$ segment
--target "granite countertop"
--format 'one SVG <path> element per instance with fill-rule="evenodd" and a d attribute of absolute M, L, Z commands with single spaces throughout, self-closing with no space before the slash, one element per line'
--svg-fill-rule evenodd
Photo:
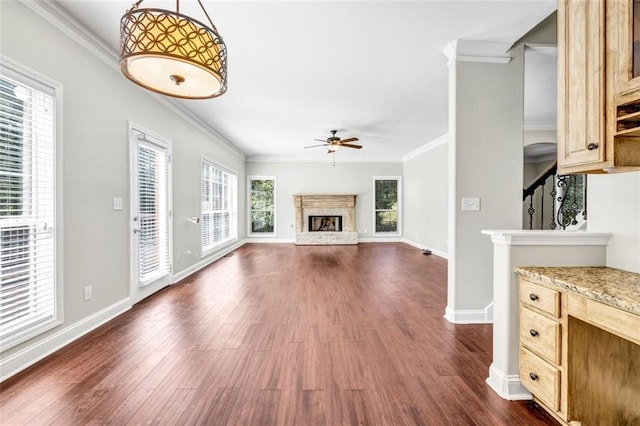
<path fill-rule="evenodd" d="M 607 267 L 534 267 L 524 266 L 515 268 L 516 273 L 550 284 L 554 284 L 568 290 L 585 296 L 600 302 L 640 315 L 640 274 Z"/>

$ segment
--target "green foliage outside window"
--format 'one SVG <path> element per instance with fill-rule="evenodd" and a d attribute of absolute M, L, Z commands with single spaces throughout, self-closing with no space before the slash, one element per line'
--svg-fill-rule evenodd
<path fill-rule="evenodd" d="M 387 180 L 375 180 L 375 232 L 398 232 L 398 181 L 395 179 Z"/>
<path fill-rule="evenodd" d="M 275 181 L 272 179 L 252 179 L 250 193 L 250 207 L 251 233 L 270 233 L 274 232 L 274 207 L 275 202 L 274 197 Z"/>

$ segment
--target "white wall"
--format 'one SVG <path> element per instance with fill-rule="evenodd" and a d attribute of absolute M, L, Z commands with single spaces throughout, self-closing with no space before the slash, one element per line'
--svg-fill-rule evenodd
<path fill-rule="evenodd" d="M 557 132 L 554 130 L 525 130 L 523 135 L 524 139 L 523 142 L 524 146 L 537 143 L 557 143 Z M 526 60 L 526 53 L 525 55 L 525 62 Z"/>
<path fill-rule="evenodd" d="M 630 172 L 625 173 L 606 175 L 589 175 L 587 200 L 588 208 L 588 217 L 587 226 L 589 231 L 613 233 L 607 248 L 607 266 L 634 272 L 640 273 L 640 172 Z"/>
<path fill-rule="evenodd" d="M 448 248 L 448 137 L 445 136 L 426 145 L 422 152 L 405 160 L 403 165 L 404 175 L 403 181 L 404 185 L 403 197 L 404 201 L 403 228 L 403 236 L 406 241 L 421 248 L 427 248 L 440 255 L 446 257 Z"/>
<path fill-rule="evenodd" d="M 63 144 L 63 180 L 59 189 L 63 191 L 64 247 L 64 324 L 50 332 L 3 353 L 3 359 L 34 346 L 52 336 L 62 336 L 62 330 L 75 330 L 71 335 L 90 325 L 90 319 L 116 305 L 125 305 L 129 295 L 129 165 L 127 129 L 129 120 L 173 141 L 173 185 L 174 273 L 201 262 L 199 255 L 186 256 L 187 250 L 199 253 L 199 240 L 197 233 L 189 235 L 187 217 L 200 214 L 200 161 L 202 153 L 239 173 L 240 200 L 244 200 L 244 159 L 210 134 L 205 133 L 157 101 L 157 97 L 129 82 L 114 67 L 108 65 L 53 26 L 20 4 L 13 1 L 2 1 L 1 26 L 2 54 L 61 83 L 63 87 L 63 138 L 58 142 Z M 122 197 L 125 201 L 124 211 L 112 211 L 112 197 Z M 239 238 L 244 239 L 246 227 L 244 207 L 240 213 Z M 83 287 L 93 286 L 93 298 L 87 302 L 83 301 Z"/>
<path fill-rule="evenodd" d="M 355 225 L 360 238 L 373 238 L 373 176 L 402 176 L 402 163 L 341 163 L 337 161 L 334 166 L 327 155 L 327 161 L 323 163 L 287 163 L 265 162 L 247 162 L 246 175 L 263 175 L 276 177 L 276 235 L 270 239 L 275 240 L 294 241 L 295 237 L 295 212 L 293 202 L 293 194 L 357 194 Z M 261 241 L 268 241 L 268 238 L 260 238 Z M 378 237 L 381 241 L 385 237 Z"/>
<path fill-rule="evenodd" d="M 492 288 L 493 276 L 492 243 L 480 233 L 484 229 L 520 229 L 522 224 L 523 136 L 523 86 L 524 46 L 520 45 L 511 50 L 512 60 L 506 64 L 483 62 L 466 62 L 456 61 L 450 65 L 450 85 L 455 86 L 450 94 L 449 141 L 450 170 L 449 253 L 447 318 L 455 322 L 478 320 L 484 310 L 490 307 L 493 300 Z M 480 198 L 480 211 L 461 211 L 462 197 Z"/>

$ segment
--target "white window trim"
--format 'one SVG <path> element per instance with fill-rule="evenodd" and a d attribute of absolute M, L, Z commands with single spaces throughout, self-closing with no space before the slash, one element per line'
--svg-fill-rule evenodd
<path fill-rule="evenodd" d="M 238 172 L 217 162 L 206 155 L 201 155 L 200 170 L 200 213 L 201 217 L 200 224 L 200 233 L 199 231 L 200 242 L 201 258 L 204 258 L 226 246 L 230 245 L 238 241 L 239 228 L 238 223 L 238 207 L 239 190 L 238 183 Z M 233 200 L 235 209 L 232 212 L 232 222 L 229 226 L 234 228 L 234 235 L 227 239 L 219 242 L 207 249 L 203 249 L 202 242 L 203 211 L 202 195 L 203 187 L 202 165 L 204 161 L 223 171 L 235 176 L 236 180 L 236 192 Z"/>
<path fill-rule="evenodd" d="M 54 251 L 54 279 L 55 303 L 53 316 L 49 320 L 41 322 L 2 341 L 2 349 L 7 350 L 44 333 L 64 323 L 63 263 L 63 190 L 62 186 L 63 178 L 63 88 L 62 84 L 5 56 L 0 54 L 0 73 L 10 78 L 39 90 L 52 93 L 54 100 L 54 151 L 53 172 L 54 178 L 53 187 L 55 204 L 54 209 L 54 223 L 53 236 L 55 240 Z"/>
<path fill-rule="evenodd" d="M 246 191 L 247 195 L 247 236 L 262 238 L 267 237 L 272 237 L 277 235 L 277 206 L 276 202 L 277 198 L 277 184 L 275 176 L 253 175 L 247 177 L 247 187 Z M 274 208 L 273 209 L 273 224 L 274 228 L 273 232 L 257 232 L 259 233 L 252 232 L 251 213 L 251 180 L 271 180 L 274 182 L 273 201 Z"/>
<path fill-rule="evenodd" d="M 373 203 L 373 219 L 372 223 L 373 231 L 373 235 L 380 236 L 402 236 L 402 176 L 374 176 L 372 184 L 373 184 L 373 195 L 372 199 Z M 397 225 L 397 232 L 376 232 L 376 195 L 375 184 L 377 180 L 397 180 L 398 191 L 397 195 L 398 199 L 397 202 L 398 206 L 397 213 L 398 220 Z"/>

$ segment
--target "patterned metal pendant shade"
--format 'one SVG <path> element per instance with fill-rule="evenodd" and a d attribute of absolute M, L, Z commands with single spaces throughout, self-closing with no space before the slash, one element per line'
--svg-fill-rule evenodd
<path fill-rule="evenodd" d="M 139 2 L 122 16 L 120 30 L 120 67 L 124 75 L 135 83 L 150 90 L 173 97 L 192 99 L 205 99 L 220 96 L 227 91 L 226 47 L 222 38 L 211 21 L 209 27 L 194 19 L 179 13 L 179 4 L 175 12 L 161 9 L 137 9 Z"/>

